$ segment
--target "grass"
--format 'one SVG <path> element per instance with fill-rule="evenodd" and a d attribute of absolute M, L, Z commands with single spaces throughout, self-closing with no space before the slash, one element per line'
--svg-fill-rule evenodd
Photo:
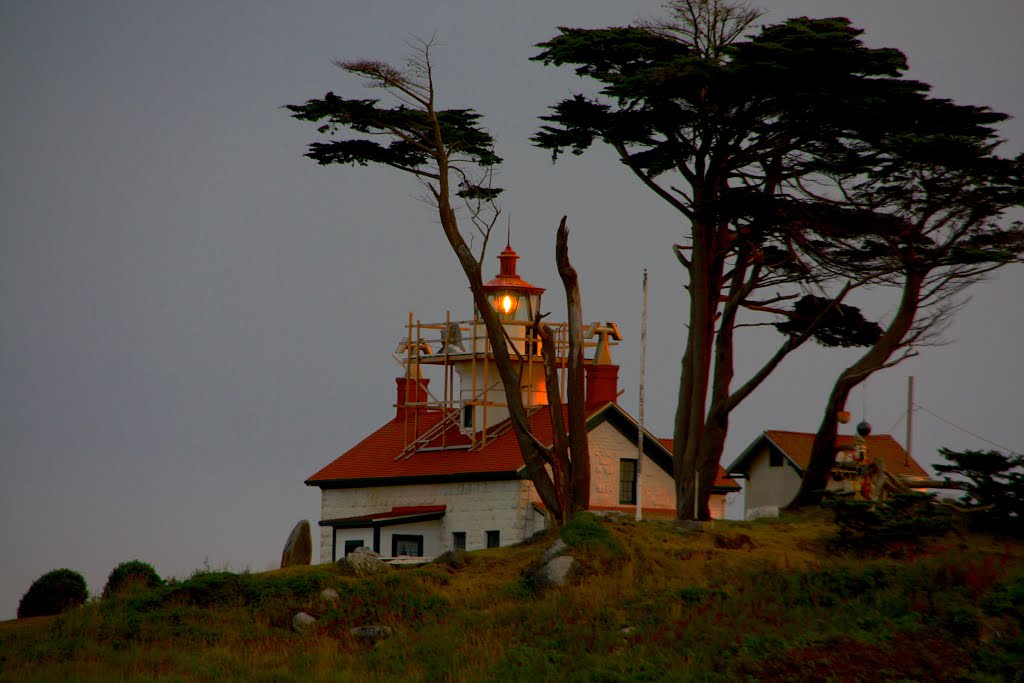
<path fill-rule="evenodd" d="M 570 586 L 538 595 L 524 586 L 523 576 L 555 538 L 553 533 L 533 544 L 471 553 L 464 568 L 434 564 L 361 579 L 343 576 L 332 566 L 297 567 L 258 574 L 205 572 L 167 586 L 95 601 L 62 616 L 0 623 L 0 680 L 147 680 L 240 679 L 265 680 L 594 681 L 1012 680 L 1024 673 L 1024 545 L 978 535 L 940 539 L 902 559 L 874 559 L 830 553 L 826 548 L 836 529 L 827 515 L 819 513 L 750 522 L 718 522 L 701 534 L 664 522 L 636 522 L 626 517 L 581 520 L 567 530 L 567 541 L 581 565 Z M 372 624 L 391 625 L 396 635 L 374 646 L 363 644 L 348 633 L 351 627 Z M 291 615 L 301 610 L 318 616 L 317 630 L 302 636 L 291 631 Z M 328 586 L 342 595 L 337 605 L 321 602 L 318 592 Z"/>

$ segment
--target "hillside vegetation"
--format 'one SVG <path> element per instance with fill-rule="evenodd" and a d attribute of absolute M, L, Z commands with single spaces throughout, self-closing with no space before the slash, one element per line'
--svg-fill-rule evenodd
<path fill-rule="evenodd" d="M 869 556 L 836 554 L 828 550 L 837 528 L 823 511 L 800 516 L 752 522 L 716 522 L 701 533 L 667 522 L 635 522 L 625 517 L 577 518 L 563 534 L 579 564 L 568 586 L 540 592 L 527 577 L 555 538 L 554 532 L 527 545 L 469 553 L 469 563 L 435 563 L 364 578 L 345 576 L 334 565 L 291 568 L 259 574 L 200 571 L 188 579 L 91 602 L 62 616 L 0 623 L 0 680 L 171 680 L 202 679 L 291 680 L 754 681 L 1011 680 L 1024 675 L 1024 545 L 983 535 L 954 533 L 922 545 L 901 545 Z M 394 635 L 371 646 L 349 633 L 352 627 L 376 624 L 393 627 Z M 291 630 L 292 616 L 300 610 L 318 617 L 315 629 L 301 635 Z M 340 593 L 336 604 L 319 597 L 326 586 Z"/>

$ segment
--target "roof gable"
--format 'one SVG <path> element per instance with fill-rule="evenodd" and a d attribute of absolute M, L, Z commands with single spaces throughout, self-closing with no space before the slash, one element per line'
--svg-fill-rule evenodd
<path fill-rule="evenodd" d="M 748 471 L 751 459 L 765 446 L 776 449 L 781 452 L 801 475 L 809 463 L 815 434 L 780 430 L 766 430 L 754 440 L 726 470 L 730 473 L 744 473 Z M 891 435 L 869 435 L 865 440 L 869 453 L 883 462 L 887 472 L 898 476 L 927 478 L 928 474 Z M 835 444 L 837 450 L 852 448 L 858 438 L 853 435 L 837 435 Z"/>
<path fill-rule="evenodd" d="M 471 443 L 455 423 L 444 429 L 437 428 L 443 417 L 442 411 L 421 411 L 416 419 L 394 418 L 307 479 L 305 484 L 325 488 L 349 488 L 391 485 L 429 481 L 477 481 L 521 478 L 524 464 L 517 440 L 507 420 L 488 431 L 492 439 L 482 448 L 470 450 Z M 639 424 L 616 403 L 608 403 L 590 412 L 586 423 L 588 432 L 606 422 L 635 444 L 639 434 Z M 644 454 L 671 476 L 672 470 L 671 440 L 659 440 L 645 430 L 642 446 Z M 530 429 L 540 442 L 548 444 L 552 443 L 552 430 L 549 410 L 537 409 L 529 415 Z M 714 493 L 726 493 L 740 488 L 725 477 L 725 472 L 720 470 Z M 421 448 L 407 452 L 407 446 L 436 428 L 438 434 Z"/>

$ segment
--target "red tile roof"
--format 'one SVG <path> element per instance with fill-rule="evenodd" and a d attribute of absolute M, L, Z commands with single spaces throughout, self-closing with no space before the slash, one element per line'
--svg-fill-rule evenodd
<path fill-rule="evenodd" d="M 735 491 L 739 491 L 741 487 L 733 478 L 728 475 L 723 467 L 719 464 L 714 486 L 716 488 L 727 489 Z M 673 446 L 673 439 L 669 438 L 659 438 L 658 441 L 671 453 Z"/>
<path fill-rule="evenodd" d="M 903 447 L 890 435 L 870 435 L 865 439 L 870 456 L 881 459 L 884 463 L 886 471 L 896 475 L 925 478 L 929 476 L 925 470 L 909 456 Z M 774 430 L 767 430 L 763 434 L 781 450 L 797 465 L 802 469 L 806 469 L 810 459 L 810 454 L 815 435 L 808 433 Z M 852 448 L 857 438 L 852 435 L 837 435 L 836 449 Z"/>
<path fill-rule="evenodd" d="M 344 480 L 361 480 L 473 474 L 508 474 L 511 478 L 524 464 L 513 433 L 506 429 L 482 450 L 469 450 L 470 441 L 453 422 L 444 431 L 443 440 L 440 434 L 418 450 L 402 455 L 408 445 L 437 425 L 442 419 L 442 411 L 421 411 L 416 419 L 394 418 L 309 478 L 306 483 L 313 485 Z M 550 425 L 546 411 L 537 411 L 530 418 L 531 427 L 540 440 L 550 439 Z M 447 448 L 440 451 L 443 442 Z"/>
<path fill-rule="evenodd" d="M 433 477 L 467 479 L 492 479 L 515 478 L 524 465 L 516 438 L 507 420 L 488 431 L 488 443 L 482 448 L 470 450 L 470 439 L 462 433 L 455 422 L 450 422 L 442 438 L 440 428 L 429 442 L 405 454 L 406 446 L 417 440 L 417 435 L 426 435 L 442 421 L 442 412 L 437 410 L 421 410 L 417 419 L 394 418 L 306 480 L 307 485 L 355 487 L 386 484 L 385 480 L 408 480 L 416 478 Z M 552 433 L 549 412 L 543 409 L 534 411 L 529 417 L 530 429 L 541 443 L 552 443 Z M 588 419 L 614 417 L 622 424 L 636 424 L 615 404 L 605 404 L 592 412 Z M 718 493 L 739 490 L 740 486 L 720 469 L 715 484 Z M 658 439 L 659 443 L 671 453 L 671 439 Z M 671 470 L 671 460 L 662 458 L 661 466 Z"/>

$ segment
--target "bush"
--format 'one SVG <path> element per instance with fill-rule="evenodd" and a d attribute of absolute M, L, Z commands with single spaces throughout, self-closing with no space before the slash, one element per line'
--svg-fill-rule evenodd
<path fill-rule="evenodd" d="M 594 514 L 587 512 L 580 512 L 573 516 L 561 529 L 560 534 L 565 543 L 572 548 L 594 552 L 599 555 L 621 556 L 623 552 L 622 548 L 609 531 Z"/>
<path fill-rule="evenodd" d="M 971 451 L 957 452 L 940 447 L 939 452 L 950 464 L 936 465 L 935 470 L 943 474 L 956 476 L 965 491 L 959 502 L 973 512 L 970 519 L 978 529 L 1010 534 L 1024 535 L 1024 456 L 1003 454 L 997 451 Z M 948 483 L 954 483 L 948 475 L 944 480 Z"/>
<path fill-rule="evenodd" d="M 164 584 L 164 581 L 150 564 L 137 560 L 133 560 L 121 563 L 112 570 L 102 593 L 103 598 L 113 595 L 133 592 L 139 589 L 146 589 L 158 587 Z"/>
<path fill-rule="evenodd" d="M 22 597 L 17 610 L 17 617 L 22 618 L 60 614 L 84 603 L 89 596 L 85 580 L 80 573 L 66 568 L 62 568 L 48 572 L 36 580 Z"/>
<path fill-rule="evenodd" d="M 833 511 L 839 534 L 830 541 L 832 549 L 849 550 L 865 553 L 884 554 L 898 552 L 905 547 L 918 547 L 922 539 L 929 537 L 941 537 L 951 529 L 950 511 L 935 503 L 932 495 L 914 492 L 905 494 L 899 494 L 885 502 L 875 501 L 853 500 L 832 495 L 826 497 L 821 504 Z"/>

